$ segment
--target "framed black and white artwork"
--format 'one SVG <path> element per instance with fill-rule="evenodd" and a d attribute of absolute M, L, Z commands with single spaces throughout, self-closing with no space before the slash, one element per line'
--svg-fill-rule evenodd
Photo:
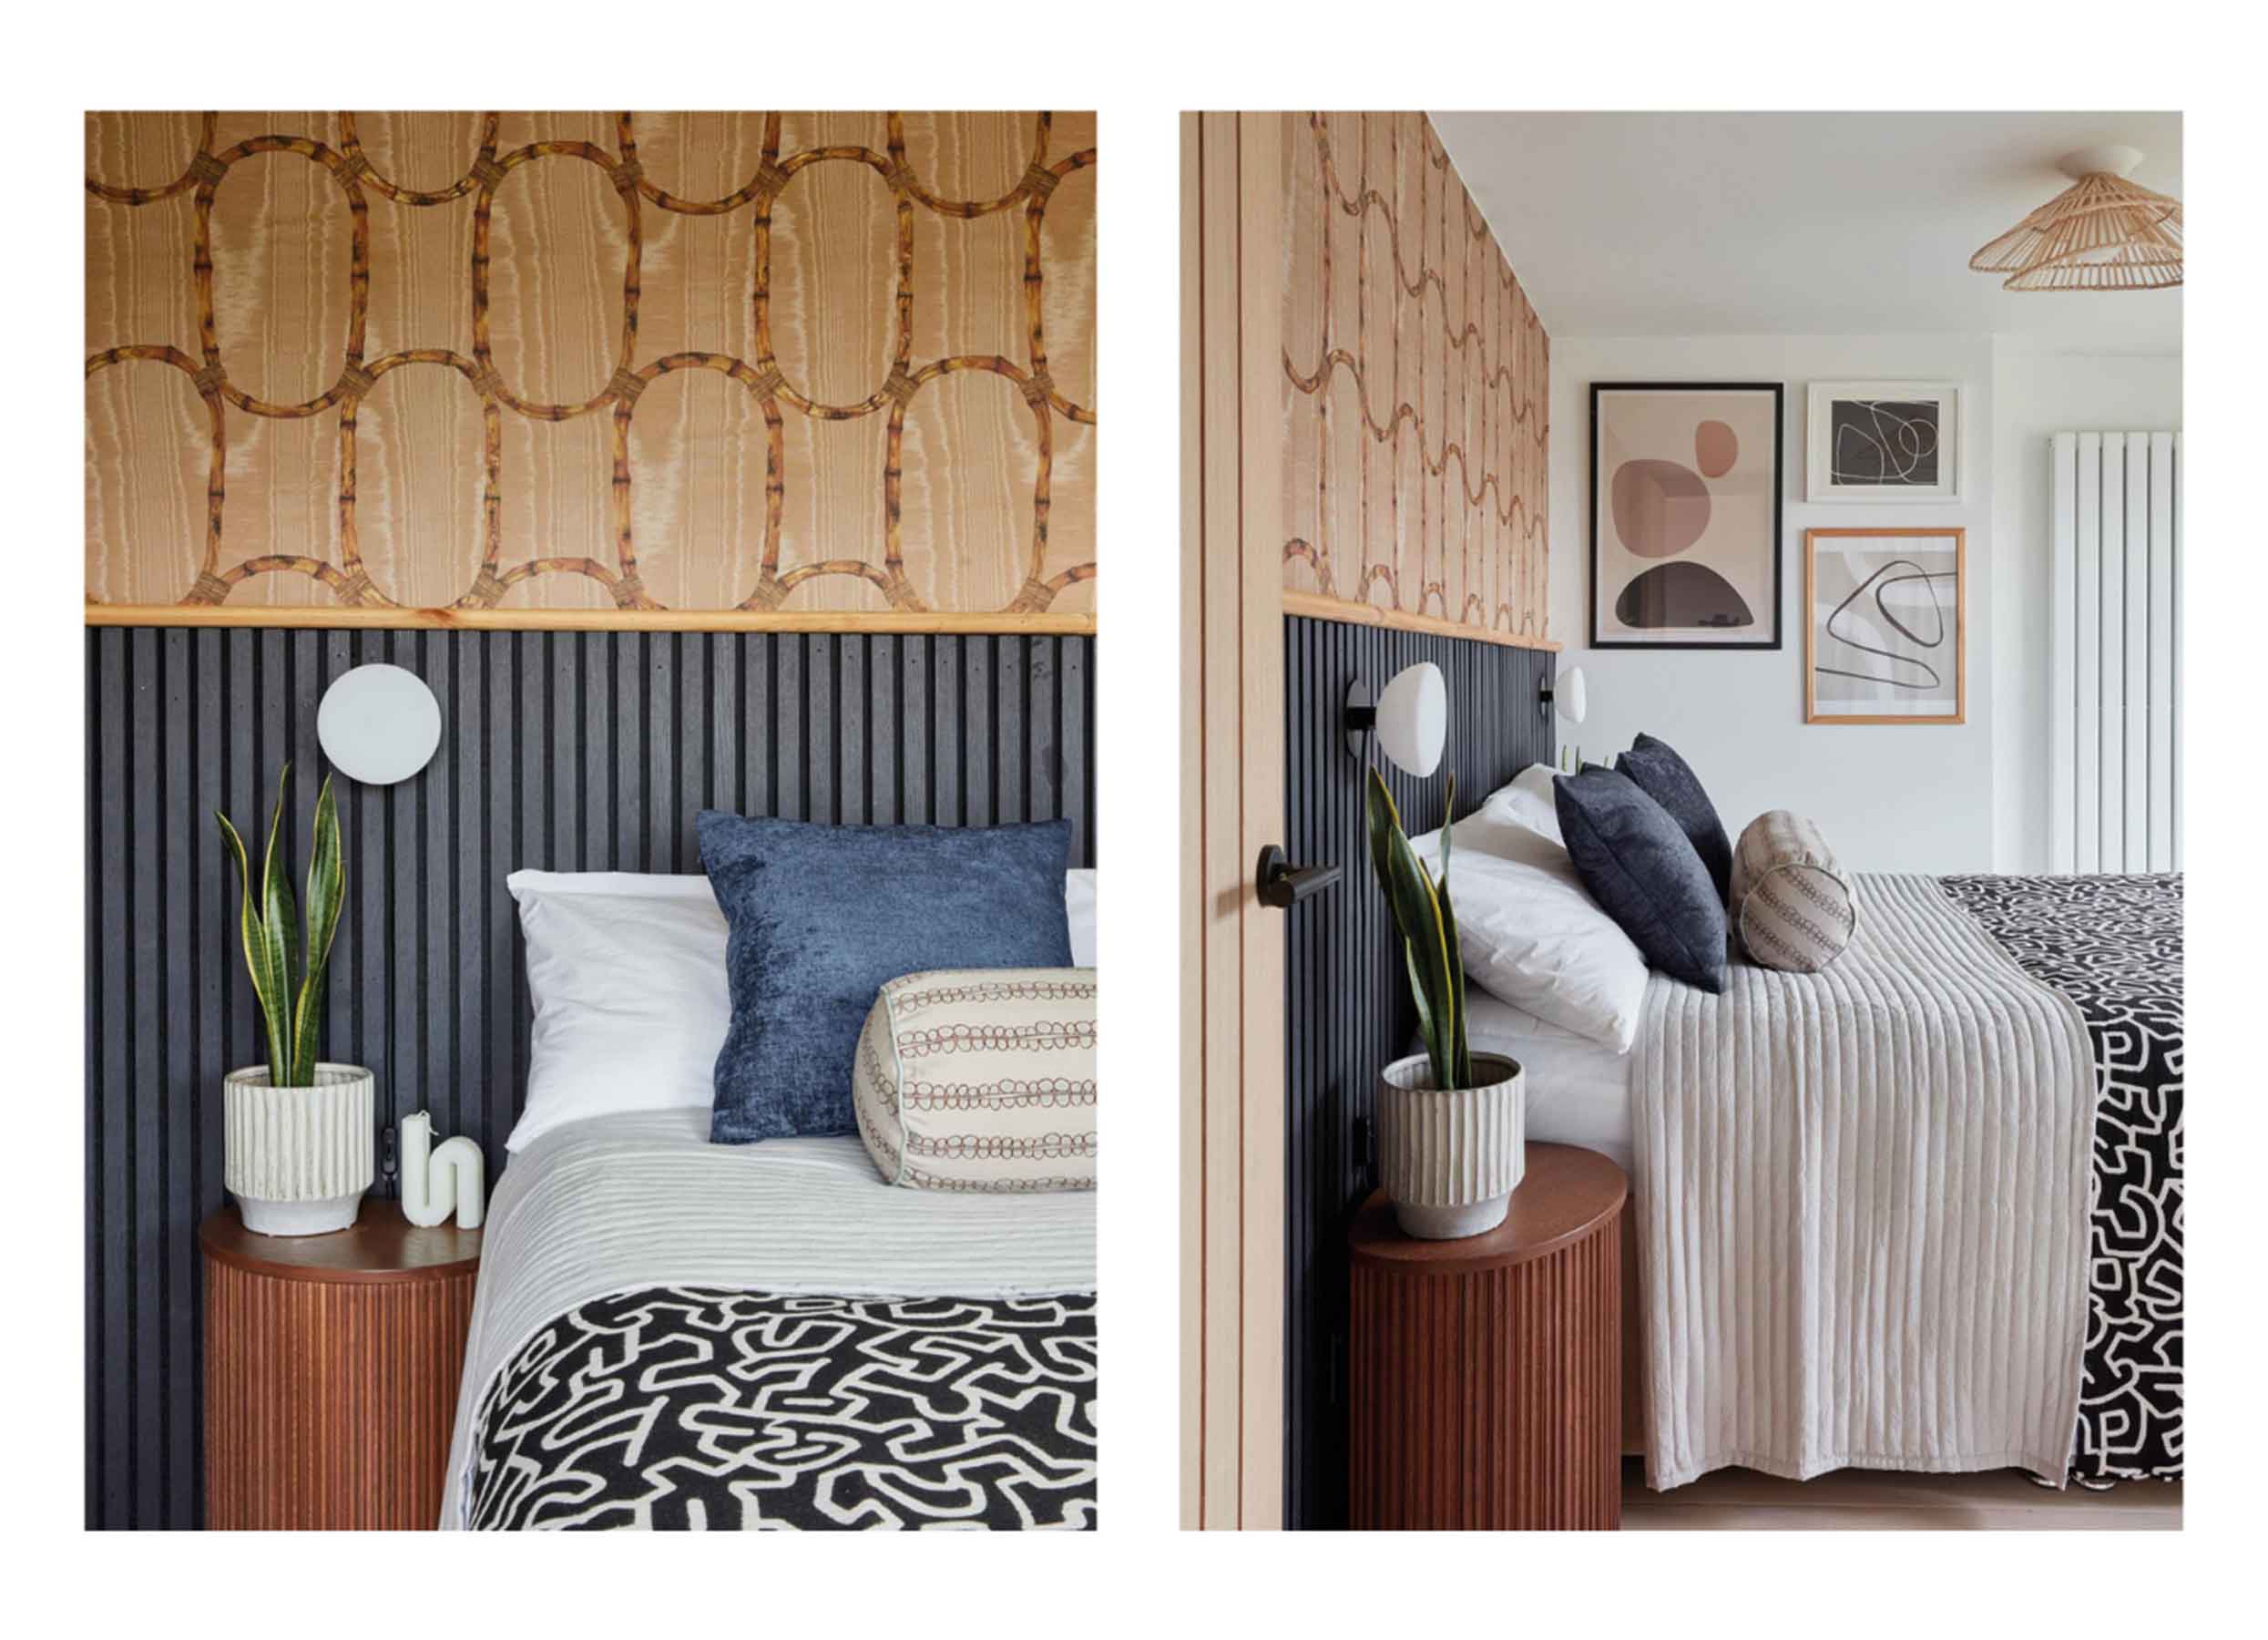
<path fill-rule="evenodd" d="M 1959 724 L 1966 719 L 1966 559 L 1964 528 L 1813 528 L 1804 532 L 1805 723 Z"/>
<path fill-rule="evenodd" d="M 1961 495 L 1961 387 L 1956 384 L 1895 382 L 1811 383 L 1806 449 L 1806 500 L 1811 502 L 1957 501 Z"/>
<path fill-rule="evenodd" d="M 1598 649 L 1777 649 L 1781 647 L 1783 384 L 1775 383 L 1596 383 L 1591 385 L 1592 458 L 1589 645 Z"/>

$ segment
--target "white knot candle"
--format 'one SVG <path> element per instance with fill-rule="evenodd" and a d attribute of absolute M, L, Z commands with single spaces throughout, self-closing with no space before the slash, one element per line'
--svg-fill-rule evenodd
<path fill-rule="evenodd" d="M 485 1206 L 485 1162 L 480 1149 L 471 1139 L 457 1135 L 434 1147 L 429 1114 L 422 1111 L 404 1119 L 401 1125 L 403 1215 L 414 1225 L 429 1227 L 442 1224 L 455 1212 L 461 1225 L 468 1229 L 481 1226 Z"/>

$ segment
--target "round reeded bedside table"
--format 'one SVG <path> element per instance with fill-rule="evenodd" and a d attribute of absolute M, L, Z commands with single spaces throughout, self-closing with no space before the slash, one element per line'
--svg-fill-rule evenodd
<path fill-rule="evenodd" d="M 437 1525 L 483 1234 L 448 1225 L 424 1229 L 408 1224 L 394 1199 L 367 1199 L 353 1227 L 306 1237 L 271 1237 L 247 1232 L 233 1204 L 210 1215 L 199 1228 L 206 1287 L 205 1411 L 207 1527 L 213 1529 L 431 1529 Z"/>
<path fill-rule="evenodd" d="M 1605 1156 L 1578 1147 L 1529 1143 L 1525 1174 L 1502 1225 L 1480 1235 L 1440 1242 L 1405 1236 L 1383 1192 L 1364 1203 L 1350 1232 L 1350 1525 L 1358 1529 L 1619 1529 L 1620 1513 L 1621 1315 L 1620 1211 L 1628 1190 L 1623 1172 Z"/>

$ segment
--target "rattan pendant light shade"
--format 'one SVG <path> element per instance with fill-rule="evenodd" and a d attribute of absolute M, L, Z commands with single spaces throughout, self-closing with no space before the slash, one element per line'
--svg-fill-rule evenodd
<path fill-rule="evenodd" d="M 2143 157 L 2132 149 L 2087 149 L 2064 158 L 2061 167 L 2078 181 L 1973 255 L 1968 264 L 1975 271 L 2007 273 L 2004 288 L 2018 291 L 2157 290 L 2183 282 L 2181 202 L 2129 180 L 2126 175 Z"/>

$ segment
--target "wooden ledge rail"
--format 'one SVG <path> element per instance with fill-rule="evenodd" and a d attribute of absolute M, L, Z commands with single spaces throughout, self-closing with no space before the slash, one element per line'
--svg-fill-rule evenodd
<path fill-rule="evenodd" d="M 489 630 L 757 631 L 888 634 L 1041 634 L 1091 635 L 1098 631 L 1095 613 L 1005 613 L 994 611 L 629 610 L 616 609 L 475 609 L 345 606 L 128 605 L 90 602 L 86 605 L 87 626 L 154 627 L 424 629 Z"/>
<path fill-rule="evenodd" d="M 1558 653 L 1563 646 L 1558 641 L 1540 637 L 1467 625 L 1437 617 L 1385 610 L 1314 594 L 1285 591 L 1282 598 L 1284 614 L 1395 629 Z"/>

